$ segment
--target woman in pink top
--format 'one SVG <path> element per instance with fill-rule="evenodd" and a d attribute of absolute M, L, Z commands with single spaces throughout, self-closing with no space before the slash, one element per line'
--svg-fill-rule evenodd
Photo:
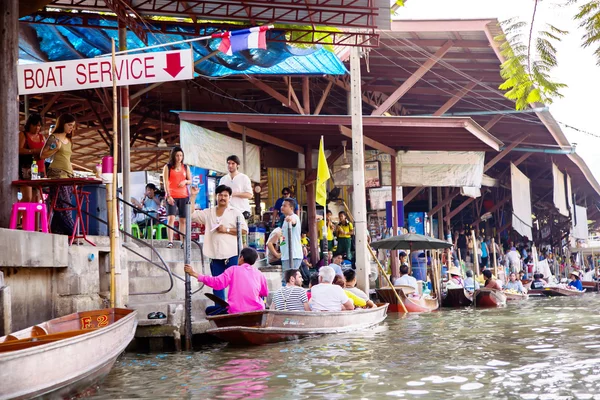
<path fill-rule="evenodd" d="M 222 274 L 215 277 L 199 274 L 189 265 L 185 265 L 185 272 L 198 279 L 198 281 L 214 289 L 221 290 L 229 286 L 228 300 L 229 306 L 227 311 L 229 314 L 265 310 L 265 305 L 262 297 L 268 297 L 268 289 L 266 280 L 263 274 L 252 266 L 258 258 L 256 250 L 249 248 L 243 248 L 240 254 L 238 261 L 239 265 L 227 268 Z"/>

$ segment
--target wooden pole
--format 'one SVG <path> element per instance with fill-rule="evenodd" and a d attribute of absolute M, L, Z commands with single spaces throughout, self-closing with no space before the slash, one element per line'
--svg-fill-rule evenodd
<path fill-rule="evenodd" d="M 115 40 L 112 38 L 112 74 L 113 96 L 113 164 L 112 200 L 112 214 L 110 244 L 111 253 L 110 260 L 110 305 L 113 309 L 116 305 L 116 268 L 118 261 L 119 221 L 118 214 L 117 197 L 118 175 L 117 171 L 118 151 L 117 125 L 118 121 L 117 106 L 117 85 L 116 68 L 115 45 Z"/>
<path fill-rule="evenodd" d="M 387 274 L 374 253 L 370 245 L 367 245 L 367 249 L 368 249 L 372 257 L 375 259 L 380 271 L 381 275 L 384 276 L 384 277 L 387 282 L 389 286 L 393 291 L 399 304 L 401 305 L 404 312 L 404 313 L 408 313 L 408 312 L 402 300 L 398 294 L 395 288 L 387 275 Z"/>
<path fill-rule="evenodd" d="M 317 220 L 316 188 L 316 183 L 314 182 L 306 186 L 306 196 L 308 227 L 308 235 L 310 242 L 311 263 L 315 266 L 319 259 L 318 255 L 319 249 L 318 243 Z M 305 159 L 305 177 L 312 173 L 313 169 L 312 160 L 312 146 L 306 146 L 304 155 Z M 325 227 L 327 223 L 325 220 Z M 324 237 L 326 241 L 326 235 Z"/>
<path fill-rule="evenodd" d="M 393 236 L 396 236 L 398 231 L 398 216 L 399 210 L 397 206 L 397 181 L 396 160 L 396 156 L 391 156 L 391 179 L 392 201 L 392 218 Z M 391 250 L 391 263 L 392 279 L 399 277 L 399 269 L 398 250 Z"/>
<path fill-rule="evenodd" d="M 369 293 L 369 281 L 368 277 L 370 260 L 365 248 L 369 246 L 367 239 L 366 201 L 364 165 L 364 145 L 362 115 L 362 101 L 361 78 L 359 47 L 351 47 L 350 52 L 351 88 L 350 92 L 351 104 L 352 138 L 352 164 L 353 168 L 352 172 L 353 182 L 353 206 L 355 221 L 355 246 L 356 250 L 355 259 L 358 287 L 366 293 Z"/>
<path fill-rule="evenodd" d="M 473 243 L 473 252 L 472 256 L 473 260 L 473 264 L 476 269 L 477 276 L 479 277 L 481 274 L 479 266 L 478 253 L 477 244 L 477 240 L 475 235 L 475 231 L 471 228 L 471 232 Z"/>
<path fill-rule="evenodd" d="M 491 242 L 492 246 L 492 250 L 494 267 L 494 275 L 498 278 L 497 259 L 496 248 L 495 241 L 495 240 L 492 236 Z"/>
<path fill-rule="evenodd" d="M 122 164 L 122 177 L 123 189 L 122 193 L 123 197 L 126 201 L 130 201 L 131 197 L 130 188 L 131 188 L 130 173 L 130 117 L 129 90 L 129 86 L 120 86 L 120 100 L 121 104 L 120 111 L 121 126 L 120 124 L 121 134 Z M 118 26 L 119 48 L 120 51 L 127 50 L 127 28 L 123 23 L 119 22 Z M 123 216 L 123 228 L 125 232 L 131 233 L 131 212 L 124 211 Z M 130 242 L 129 236 L 124 236 L 124 242 Z M 118 172 L 115 169 L 115 174 Z"/>

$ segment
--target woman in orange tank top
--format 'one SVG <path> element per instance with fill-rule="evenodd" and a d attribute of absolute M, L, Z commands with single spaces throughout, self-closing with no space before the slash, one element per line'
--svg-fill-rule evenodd
<path fill-rule="evenodd" d="M 172 149 L 168 163 L 163 170 L 163 181 L 165 184 L 165 197 L 167 204 L 168 225 L 173 227 L 177 214 L 179 217 L 179 232 L 185 232 L 186 224 L 185 212 L 189 194 L 187 185 L 191 185 L 192 181 L 190 168 L 183 163 L 184 157 L 183 149 L 177 146 Z M 173 231 L 168 229 L 168 238 L 169 242 L 167 248 L 173 248 Z M 183 237 L 181 247 L 183 248 Z"/>

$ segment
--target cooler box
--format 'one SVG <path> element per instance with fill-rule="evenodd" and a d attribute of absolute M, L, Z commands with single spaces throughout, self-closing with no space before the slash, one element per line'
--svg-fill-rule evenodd
<path fill-rule="evenodd" d="M 427 281 L 427 259 L 422 252 L 418 253 L 415 252 L 412 258 L 412 268 L 413 276 L 416 280 Z M 421 258 L 421 253 L 423 255 Z"/>
<path fill-rule="evenodd" d="M 253 248 L 257 250 L 265 250 L 265 245 L 266 229 L 261 227 L 249 227 L 248 238 L 248 246 Z"/>

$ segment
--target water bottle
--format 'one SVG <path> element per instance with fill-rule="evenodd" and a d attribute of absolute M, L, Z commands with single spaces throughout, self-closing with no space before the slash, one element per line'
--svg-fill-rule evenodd
<path fill-rule="evenodd" d="M 31 166 L 31 180 L 35 180 L 39 179 L 39 174 L 37 162 L 33 158 L 33 162 Z"/>

